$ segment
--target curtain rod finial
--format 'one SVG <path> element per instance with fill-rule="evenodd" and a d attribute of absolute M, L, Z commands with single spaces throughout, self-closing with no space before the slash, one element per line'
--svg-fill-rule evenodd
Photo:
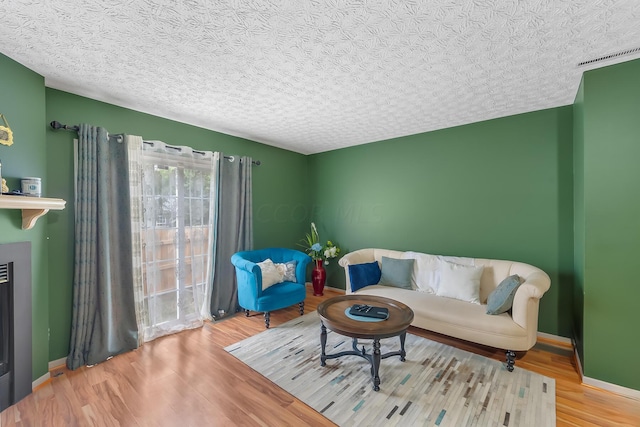
<path fill-rule="evenodd" d="M 80 127 L 76 125 L 74 126 L 70 126 L 62 124 L 60 122 L 53 120 L 55 121 L 50 122 L 50 125 L 54 130 L 65 129 L 63 130 L 79 131 Z"/>

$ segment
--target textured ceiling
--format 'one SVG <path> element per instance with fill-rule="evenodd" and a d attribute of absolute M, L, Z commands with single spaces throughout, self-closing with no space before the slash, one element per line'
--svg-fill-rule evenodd
<path fill-rule="evenodd" d="M 44 76 L 46 86 L 303 153 L 309 154 L 572 103 L 583 71 L 579 62 L 640 46 L 640 0 L 463 0 L 457 1 L 433 0 L 221 0 L 213 2 L 201 0 L 41 1 L 0 0 L 0 51 Z M 588 66 L 592 68 L 640 57 L 637 53 Z"/>

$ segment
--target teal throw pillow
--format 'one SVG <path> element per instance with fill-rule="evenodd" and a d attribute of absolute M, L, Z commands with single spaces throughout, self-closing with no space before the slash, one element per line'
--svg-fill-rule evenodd
<path fill-rule="evenodd" d="M 380 285 L 391 286 L 407 289 L 412 289 L 411 280 L 415 259 L 400 259 L 385 257 L 383 255 L 382 261 Z"/>
<path fill-rule="evenodd" d="M 348 268 L 351 285 L 351 291 L 354 292 L 364 287 L 376 284 L 380 281 L 381 271 L 377 261 L 374 261 L 370 263 L 366 263 L 349 265 Z"/>
<path fill-rule="evenodd" d="M 517 290 L 523 281 L 518 275 L 513 275 L 504 279 L 489 295 L 487 301 L 487 314 L 496 315 L 506 312 L 512 308 L 514 297 Z"/>
<path fill-rule="evenodd" d="M 283 265 L 284 267 L 284 276 L 283 281 L 293 282 L 297 282 L 296 273 L 297 262 L 296 260 L 292 260 L 282 264 L 276 264 L 279 265 Z"/>

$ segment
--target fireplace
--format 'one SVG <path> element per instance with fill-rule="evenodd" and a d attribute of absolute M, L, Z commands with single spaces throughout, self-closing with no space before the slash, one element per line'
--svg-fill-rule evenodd
<path fill-rule="evenodd" d="M 17 402 L 31 393 L 32 373 L 31 337 L 32 326 L 31 307 L 31 242 L 0 244 L 0 411 Z"/>

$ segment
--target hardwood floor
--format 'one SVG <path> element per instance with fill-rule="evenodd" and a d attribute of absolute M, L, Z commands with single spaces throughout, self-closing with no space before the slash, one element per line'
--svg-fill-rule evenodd
<path fill-rule="evenodd" d="M 317 426 L 334 425 L 318 413 L 272 383 L 224 351 L 224 347 L 264 330 L 263 316 L 256 314 L 248 318 L 241 314 L 216 323 L 207 323 L 203 328 L 184 332 L 158 339 L 133 352 L 121 355 L 91 368 L 84 367 L 72 372 L 62 367 L 52 372 L 53 378 L 29 396 L 0 414 L 0 427 L 27 426 L 229 426 Z M 617 425 L 640 426 L 640 402 L 586 386 L 581 386 L 570 349 L 553 347 L 543 342 L 517 360 L 515 365 L 556 379 L 557 426 L 609 426 Z M 503 361 L 503 352 L 412 328 L 411 333 Z M 296 306 L 272 313 L 271 326 L 276 326 L 299 315 Z M 320 301 L 340 293 L 329 289 L 323 297 L 314 297 L 310 292 L 306 302 L 306 312 L 314 311 Z"/>

